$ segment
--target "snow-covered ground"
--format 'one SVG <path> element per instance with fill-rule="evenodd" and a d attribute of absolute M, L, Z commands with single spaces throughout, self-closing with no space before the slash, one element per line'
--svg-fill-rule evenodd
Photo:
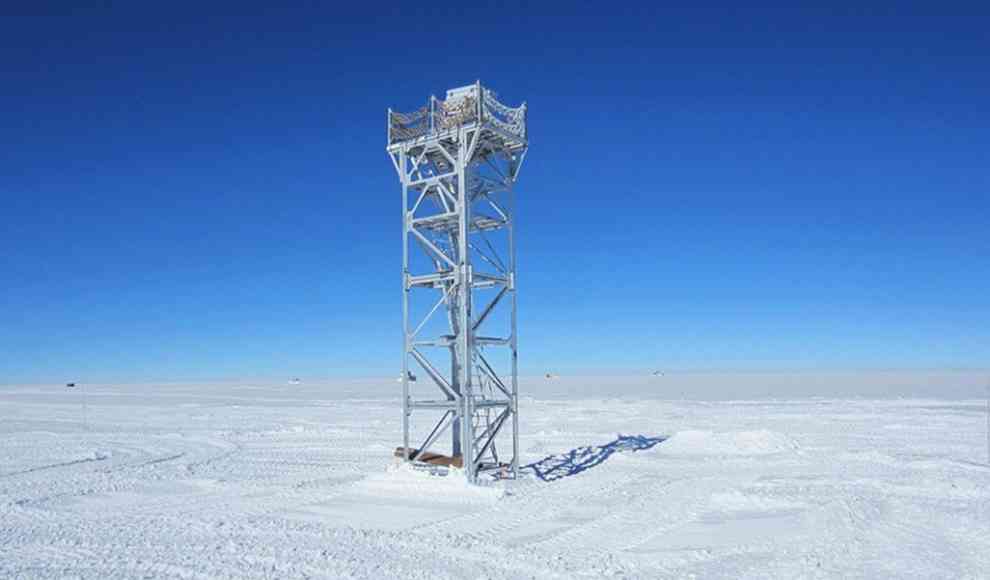
<path fill-rule="evenodd" d="M 983 400 L 892 399 L 831 399 L 694 401 L 678 387 L 648 395 L 598 388 L 605 379 L 577 382 L 564 378 L 545 388 L 534 383 L 522 403 L 521 435 L 527 478 L 490 487 L 467 487 L 455 476 L 440 477 L 394 467 L 391 452 L 398 443 L 400 418 L 394 380 L 371 381 L 85 386 L 87 425 L 83 425 L 82 390 L 56 386 L 0 386 L 0 577 L 125 577 L 268 578 L 272 577 L 445 578 L 699 577 L 990 578 L 990 471 L 986 464 Z"/>

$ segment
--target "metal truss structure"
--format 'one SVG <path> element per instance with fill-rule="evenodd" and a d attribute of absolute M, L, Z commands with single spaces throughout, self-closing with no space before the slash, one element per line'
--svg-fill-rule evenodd
<path fill-rule="evenodd" d="M 517 108 L 506 107 L 481 82 L 447 91 L 444 101 L 431 96 L 426 106 L 411 113 L 388 112 L 388 153 L 401 181 L 403 206 L 403 362 L 401 375 L 403 394 L 403 446 L 396 452 L 408 462 L 426 462 L 428 457 L 442 457 L 454 465 L 462 465 L 468 481 L 475 482 L 486 472 L 501 477 L 518 475 L 518 404 L 514 214 L 514 186 L 528 147 L 525 104 Z M 423 381 L 415 381 L 413 365 L 428 377 L 432 398 L 422 397 Z M 444 445 L 440 442 L 447 430 L 451 430 L 449 457 L 429 452 Z M 424 415 L 432 417 L 422 432 L 412 420 Z M 511 432 L 511 458 L 499 447 Z M 422 444 L 414 448 L 409 445 L 413 437 Z"/>

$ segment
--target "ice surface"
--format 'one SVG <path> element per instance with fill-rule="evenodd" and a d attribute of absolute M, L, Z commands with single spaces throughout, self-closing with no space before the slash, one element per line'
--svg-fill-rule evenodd
<path fill-rule="evenodd" d="M 764 430 L 717 433 L 706 431 L 689 430 L 676 433 L 667 440 L 661 449 L 663 453 L 673 455 L 762 455 L 796 451 L 799 447 L 796 442 L 782 434 Z"/>
<path fill-rule="evenodd" d="M 434 468 L 430 470 L 413 468 L 400 464 L 391 467 L 382 473 L 373 473 L 355 485 L 355 491 L 365 493 L 370 496 L 378 495 L 392 498 L 397 497 L 403 498 L 417 497 L 432 503 L 480 503 L 491 504 L 499 499 L 505 492 L 504 486 L 486 485 L 469 485 L 460 469 Z"/>
<path fill-rule="evenodd" d="M 480 487 L 468 487 L 453 469 L 445 475 L 396 466 L 392 453 L 401 433 L 398 394 L 392 377 L 371 381 L 251 381 L 208 384 L 86 385 L 88 423 L 82 423 L 81 390 L 54 385 L 0 387 L 0 578 L 18 578 L 274 578 L 759 578 L 986 578 L 990 565 L 990 469 L 986 466 L 984 401 L 971 399 L 857 399 L 814 394 L 821 398 L 739 398 L 750 387 L 720 383 L 729 401 L 714 399 L 715 389 L 693 401 L 682 397 L 702 380 L 666 373 L 664 377 L 531 379 L 522 406 L 521 437 L 525 479 Z M 813 391 L 827 391 L 827 384 L 812 381 Z"/>

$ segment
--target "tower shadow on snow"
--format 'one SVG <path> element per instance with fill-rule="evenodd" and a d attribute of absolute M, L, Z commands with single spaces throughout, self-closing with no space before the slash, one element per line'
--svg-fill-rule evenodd
<path fill-rule="evenodd" d="M 642 435 L 623 436 L 619 435 L 617 439 L 602 446 L 595 447 L 587 446 L 578 447 L 564 454 L 551 455 L 539 461 L 524 466 L 520 469 L 531 469 L 540 480 L 548 482 L 575 475 L 602 464 L 613 454 L 619 452 L 647 450 L 664 441 L 667 437 L 649 437 Z"/>

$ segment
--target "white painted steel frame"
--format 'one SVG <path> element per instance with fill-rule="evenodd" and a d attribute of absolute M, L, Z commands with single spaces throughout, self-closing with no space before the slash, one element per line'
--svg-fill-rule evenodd
<path fill-rule="evenodd" d="M 403 346 L 402 369 L 404 459 L 411 462 L 411 422 L 415 412 L 442 412 L 441 416 L 416 452 L 423 455 L 450 428 L 452 454 L 463 458 L 465 477 L 474 483 L 482 472 L 496 470 L 502 475 L 518 476 L 518 356 L 514 185 L 527 150 L 526 105 L 513 109 L 504 105 L 479 82 L 458 91 L 458 98 L 444 101 L 431 97 L 428 106 L 408 115 L 388 110 L 388 152 L 402 184 L 403 264 Z M 424 371 L 444 396 L 439 400 L 414 399 L 410 391 L 410 358 Z M 477 333 L 508 295 L 509 337 L 482 336 Z M 419 290 L 439 292 L 439 299 L 413 330 L 410 318 L 410 293 Z M 509 348 L 510 358 L 510 385 L 506 385 L 484 355 L 485 348 Z M 419 334 L 443 304 L 447 309 L 449 333 L 420 340 Z M 452 365 L 449 372 L 440 371 L 418 348 L 448 348 Z M 499 459 L 495 441 L 511 419 L 512 459 L 506 463 Z M 410 271 L 411 253 L 419 251 L 433 263 L 434 272 L 422 273 Z M 472 307 L 479 292 L 498 287 L 495 297 L 475 316 Z M 506 234 L 501 256 L 484 232 L 505 230 Z M 475 272 L 472 253 L 493 268 L 498 273 Z M 496 215 L 473 215 L 472 206 L 486 201 Z M 492 197 L 498 192 L 507 198 L 507 207 L 500 206 Z M 437 212 L 421 217 L 415 216 L 427 206 L 435 207 Z"/>

